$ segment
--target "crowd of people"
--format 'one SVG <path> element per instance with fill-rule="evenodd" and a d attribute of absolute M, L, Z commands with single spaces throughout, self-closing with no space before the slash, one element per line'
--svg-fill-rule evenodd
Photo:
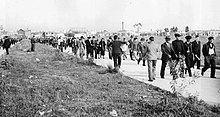
<path fill-rule="evenodd" d="M 83 36 L 75 38 L 76 37 L 65 37 L 49 38 L 45 40 L 42 40 L 34 37 L 30 38 L 31 46 L 31 51 L 35 51 L 35 43 L 39 43 L 51 45 L 53 47 L 59 49 L 62 53 L 67 47 L 72 48 L 72 53 L 77 56 L 83 59 L 84 55 L 87 59 L 91 58 L 98 59 L 104 59 L 105 54 L 107 49 L 109 59 L 113 59 L 115 69 L 120 69 L 122 61 L 128 58 L 127 55 L 127 50 L 129 53 L 131 61 L 137 61 L 137 65 L 141 63 L 141 60 L 144 67 L 147 63 L 149 81 L 154 81 L 156 76 L 155 74 L 158 56 L 158 53 L 161 49 L 162 55 L 161 59 L 162 63 L 160 73 L 160 78 L 165 78 L 165 69 L 168 64 L 170 68 L 170 73 L 173 77 L 175 79 L 180 77 L 184 78 L 187 73 L 189 77 L 192 77 L 192 73 L 191 69 L 196 65 L 196 69 L 200 69 L 201 55 L 201 49 L 204 56 L 204 65 L 200 72 L 202 76 L 206 70 L 211 67 L 211 72 L 210 77 L 215 79 L 216 55 L 215 46 L 213 43 L 214 37 L 208 37 L 208 42 L 201 46 L 201 43 L 199 39 L 199 34 L 194 37 L 190 36 L 185 36 L 186 42 L 180 39 L 181 35 L 177 33 L 174 34 L 175 40 L 171 42 L 171 37 L 167 36 L 165 38 L 165 42 L 159 48 L 154 41 L 156 37 L 152 36 L 148 38 L 140 38 L 133 36 L 129 37 L 129 39 L 121 38 L 116 35 L 109 36 L 108 38 L 104 37 L 89 36 L 87 37 Z M 10 54 L 8 50 L 12 42 L 10 40 L 8 36 L 5 36 L 3 40 L 0 40 L 0 43 L 4 50 L 6 48 L 6 54 Z M 191 41 L 192 38 L 195 38 L 195 40 Z"/>

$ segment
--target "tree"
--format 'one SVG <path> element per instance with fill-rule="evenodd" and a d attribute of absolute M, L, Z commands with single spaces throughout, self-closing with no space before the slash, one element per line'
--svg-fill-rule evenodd
<path fill-rule="evenodd" d="M 185 32 L 189 32 L 189 26 L 186 26 L 185 28 Z"/>
<path fill-rule="evenodd" d="M 136 23 L 138 24 L 134 24 L 133 27 L 137 29 L 137 32 L 139 32 L 140 28 L 141 30 L 142 24 L 140 23 Z"/>

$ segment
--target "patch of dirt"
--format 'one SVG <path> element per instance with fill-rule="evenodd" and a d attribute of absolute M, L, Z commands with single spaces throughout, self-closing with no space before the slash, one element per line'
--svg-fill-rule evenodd
<path fill-rule="evenodd" d="M 194 97 L 185 98 L 181 97 L 177 97 L 171 93 L 154 86 L 140 82 L 116 72 L 113 73 L 109 72 L 101 72 L 106 70 L 106 68 L 96 65 L 91 61 L 81 60 L 70 55 L 62 53 L 58 50 L 48 46 L 39 44 L 36 44 L 36 52 L 26 52 L 30 47 L 30 42 L 27 40 L 22 40 L 20 44 L 16 44 L 11 50 L 11 55 L 3 56 L 0 62 L 1 63 L 0 70 L 0 98 L 1 104 L 0 108 L 1 110 L 0 115 L 3 117 L 10 117 L 14 116 L 23 117 L 47 117 L 51 116 L 58 117 L 73 117 L 77 116 L 88 117 L 95 117 L 99 116 L 106 117 L 111 117 L 111 113 L 114 109 L 119 117 L 173 117 L 190 116 L 194 117 L 199 116 L 209 116 L 216 117 L 220 115 L 220 106 L 210 106 L 203 101 L 199 101 Z"/>

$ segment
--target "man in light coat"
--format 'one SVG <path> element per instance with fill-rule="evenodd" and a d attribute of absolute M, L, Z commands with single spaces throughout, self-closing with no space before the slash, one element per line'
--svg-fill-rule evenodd
<path fill-rule="evenodd" d="M 156 69 L 156 64 L 158 56 L 158 52 L 159 50 L 157 46 L 154 42 L 154 37 L 150 37 L 149 40 L 150 40 L 148 44 L 146 45 L 145 50 L 145 55 L 144 55 L 147 61 L 148 67 L 148 74 L 149 80 L 147 81 L 153 82 L 153 80 L 155 80 L 156 73 L 155 75 Z"/>

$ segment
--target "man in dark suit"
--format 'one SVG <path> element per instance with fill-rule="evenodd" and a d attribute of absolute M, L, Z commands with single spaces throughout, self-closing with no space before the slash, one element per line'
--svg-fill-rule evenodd
<path fill-rule="evenodd" d="M 118 40 L 118 36 L 116 35 L 112 38 L 114 38 L 114 42 L 113 40 L 110 45 L 112 48 L 112 55 L 114 63 L 114 67 L 116 68 L 120 68 L 121 66 L 121 58 L 122 54 L 121 45 L 126 43 Z"/>
<path fill-rule="evenodd" d="M 192 37 L 191 36 L 187 36 L 185 37 L 187 41 L 184 43 L 185 51 L 185 61 L 187 69 L 186 70 L 188 71 L 189 75 L 189 77 L 192 77 L 191 69 L 193 66 L 193 59 L 192 46 L 192 42 L 190 42 L 190 41 Z"/>
<path fill-rule="evenodd" d="M 204 60 L 205 58 L 204 62 L 205 62 L 203 69 L 202 67 L 202 73 L 201 71 L 202 77 L 204 73 L 211 65 L 211 72 L 210 77 L 212 78 L 216 78 L 215 76 L 216 60 L 216 56 L 215 45 L 213 43 L 214 37 L 210 36 L 212 37 L 208 37 L 208 42 L 204 44 L 202 48 L 202 52 L 204 56 Z"/>
<path fill-rule="evenodd" d="M 35 37 L 34 35 L 31 39 L 31 51 L 34 52 L 35 50 L 35 44 L 36 42 Z"/>
<path fill-rule="evenodd" d="M 91 55 L 89 56 L 93 58 L 93 48 L 94 48 L 93 44 L 94 46 L 93 41 L 90 36 L 89 38 L 88 36 L 88 38 L 89 39 L 85 40 L 86 48 L 86 52 L 87 50 L 86 54 L 87 60 L 89 55 Z"/>
<path fill-rule="evenodd" d="M 174 62 L 172 63 L 176 63 L 175 64 L 173 68 L 171 68 L 171 73 L 173 76 L 173 78 L 174 80 L 179 77 L 184 78 L 184 56 L 185 58 L 184 53 L 185 55 L 184 42 L 181 40 L 180 39 L 181 35 L 177 33 L 175 34 L 174 35 L 176 39 L 177 40 L 175 40 L 172 42 L 173 52 L 171 52 L 172 59 Z M 176 75 L 175 70 L 175 68 L 178 63 L 181 65 L 179 66 L 178 66 L 180 70 L 178 73 L 178 75 Z"/>
<path fill-rule="evenodd" d="M 172 48 L 172 44 L 170 42 L 171 38 L 167 36 L 165 38 L 166 43 L 165 41 L 161 46 L 162 56 L 161 61 L 162 59 L 162 64 L 160 74 L 161 78 L 164 78 L 165 70 L 166 66 L 169 60 L 170 62 L 171 58 L 171 52 L 173 51 Z"/>
<path fill-rule="evenodd" d="M 174 51 L 174 53 L 172 53 L 172 59 L 179 60 L 180 56 L 185 54 L 184 43 L 182 40 L 180 40 L 181 35 L 177 33 L 174 35 L 175 37 L 177 39 L 172 42 L 172 46 Z"/>
<path fill-rule="evenodd" d="M 201 46 L 201 42 L 199 40 L 199 35 L 197 35 L 196 34 L 195 39 L 192 43 L 192 47 L 194 49 L 192 50 L 194 55 L 194 59 L 193 66 L 197 63 L 197 69 L 200 69 L 200 58 Z"/>
<path fill-rule="evenodd" d="M 11 41 L 8 36 L 5 36 L 4 39 L 3 46 L 2 44 L 3 49 L 6 49 L 6 53 L 8 56 L 9 52 L 9 49 L 11 45 Z"/>

